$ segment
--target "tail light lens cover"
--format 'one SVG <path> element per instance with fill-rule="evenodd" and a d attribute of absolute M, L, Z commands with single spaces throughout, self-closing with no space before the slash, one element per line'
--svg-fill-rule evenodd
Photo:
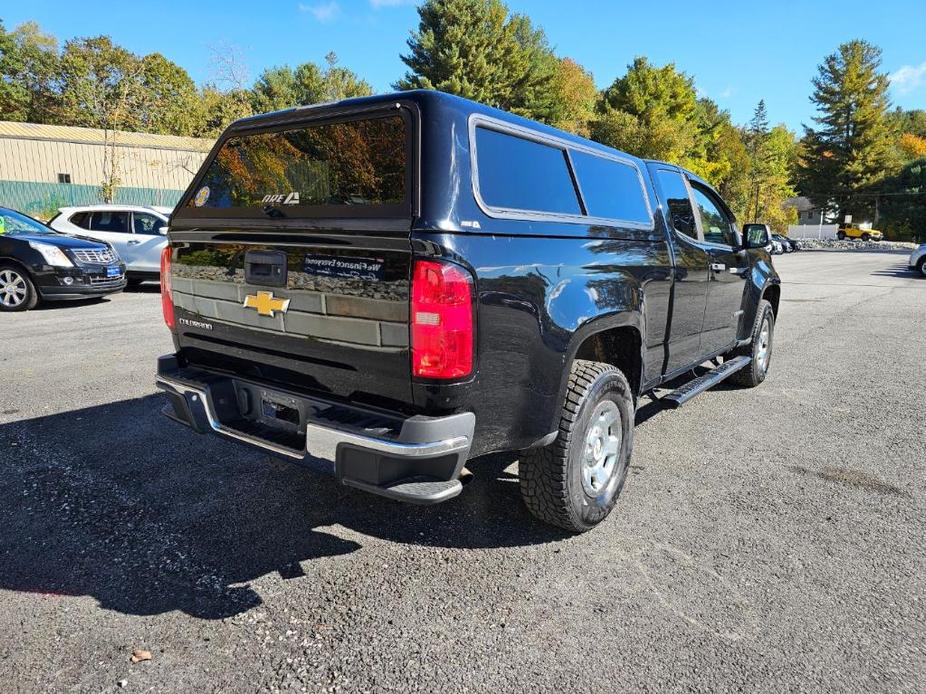
<path fill-rule="evenodd" d="M 415 260 L 413 272 L 411 308 L 411 337 L 412 373 L 415 377 L 431 379 L 460 379 L 468 376 L 473 372 L 474 334 L 473 300 L 474 282 L 472 275 L 462 267 L 450 263 L 428 260 Z"/>
<path fill-rule="evenodd" d="M 172 250 L 169 244 L 162 250 L 160 266 L 160 280 L 162 311 L 165 323 L 172 332 L 175 328 L 174 305 L 172 300 L 171 277 L 171 260 Z"/>

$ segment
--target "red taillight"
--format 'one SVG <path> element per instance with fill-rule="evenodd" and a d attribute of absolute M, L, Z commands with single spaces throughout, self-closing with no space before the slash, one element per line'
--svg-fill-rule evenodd
<path fill-rule="evenodd" d="M 412 285 L 411 320 L 412 374 L 417 377 L 439 379 L 453 379 L 465 377 L 471 373 L 473 368 L 473 344 L 474 340 L 472 295 L 473 291 L 473 277 L 461 267 L 441 262 L 419 260 L 415 262 Z"/>
<path fill-rule="evenodd" d="M 160 269 L 160 280 L 162 309 L 164 320 L 168 328 L 173 330 L 175 326 L 174 308 L 171 291 L 171 255 L 172 251 L 169 245 L 163 249 L 161 256 Z"/>

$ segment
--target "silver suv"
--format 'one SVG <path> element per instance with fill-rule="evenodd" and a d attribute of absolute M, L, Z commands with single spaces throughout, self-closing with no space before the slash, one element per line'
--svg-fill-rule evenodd
<path fill-rule="evenodd" d="M 918 249 L 914 250 L 909 259 L 909 266 L 911 270 L 916 270 L 924 277 L 926 277 L 926 243 L 920 245 Z"/>

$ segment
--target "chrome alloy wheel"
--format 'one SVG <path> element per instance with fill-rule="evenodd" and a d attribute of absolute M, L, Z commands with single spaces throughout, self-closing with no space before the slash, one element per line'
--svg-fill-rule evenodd
<path fill-rule="evenodd" d="M 762 373 L 766 372 L 769 364 L 771 349 L 771 325 L 768 317 L 765 317 L 761 327 L 758 342 L 758 346 L 755 358 Z"/>
<path fill-rule="evenodd" d="M 606 489 L 617 470 L 622 440 L 622 424 L 620 411 L 612 400 L 603 400 L 593 411 L 586 436 L 582 462 L 582 482 L 585 493 L 591 497 L 596 497 Z"/>
<path fill-rule="evenodd" d="M 5 269 L 0 272 L 0 303 L 9 308 L 14 308 L 19 306 L 26 301 L 27 294 L 27 286 L 24 277 L 14 270 L 9 269 Z"/>

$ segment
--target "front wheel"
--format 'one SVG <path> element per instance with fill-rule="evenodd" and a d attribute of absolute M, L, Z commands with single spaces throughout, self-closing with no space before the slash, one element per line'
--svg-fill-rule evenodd
<path fill-rule="evenodd" d="M 572 366 L 566 398 L 561 413 L 557 439 L 549 446 L 524 452 L 519 462 L 520 489 L 526 506 L 540 520 L 575 533 L 588 531 L 606 518 L 613 508 L 625 482 L 633 445 L 634 403 L 629 383 L 623 373 L 613 366 L 599 362 L 576 360 Z"/>
<path fill-rule="evenodd" d="M 869 234 L 865 233 L 861 235 L 861 239 L 862 241 L 867 242 L 871 240 L 871 236 Z"/>
<path fill-rule="evenodd" d="M 922 277 L 926 277 L 926 258 L 922 258 L 918 263 L 917 268 Z"/>
<path fill-rule="evenodd" d="M 17 266 L 6 264 L 0 266 L 0 311 L 8 312 L 29 310 L 35 307 L 38 301 L 38 295 L 29 275 Z"/>
<path fill-rule="evenodd" d="M 725 356 L 725 360 L 738 356 L 751 356 L 751 363 L 730 377 L 732 382 L 745 387 L 756 387 L 765 380 L 769 368 L 772 351 L 775 322 L 774 310 L 768 300 L 762 300 L 759 305 L 750 342 L 737 350 Z"/>

